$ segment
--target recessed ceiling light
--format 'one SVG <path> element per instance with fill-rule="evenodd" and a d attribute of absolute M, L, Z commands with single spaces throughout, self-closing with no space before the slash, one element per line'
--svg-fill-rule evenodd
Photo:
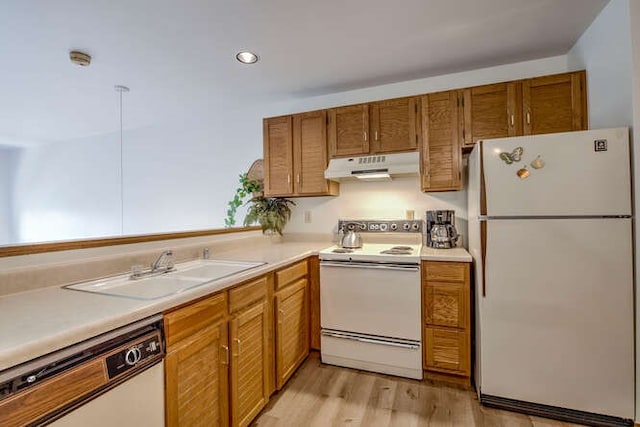
<path fill-rule="evenodd" d="M 255 63 L 259 60 L 258 59 L 257 55 L 251 52 L 247 51 L 245 51 L 237 53 L 236 58 L 239 62 L 246 64 L 251 64 Z"/>

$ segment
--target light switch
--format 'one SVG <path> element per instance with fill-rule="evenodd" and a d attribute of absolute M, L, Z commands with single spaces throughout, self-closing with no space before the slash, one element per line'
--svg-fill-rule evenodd
<path fill-rule="evenodd" d="M 306 210 L 305 212 L 304 210 L 304 223 L 311 223 L 312 221 L 312 217 L 311 212 L 310 210 Z"/>

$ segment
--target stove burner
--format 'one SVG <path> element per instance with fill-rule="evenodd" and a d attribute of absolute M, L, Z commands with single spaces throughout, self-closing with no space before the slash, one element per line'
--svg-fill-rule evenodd
<path fill-rule="evenodd" d="M 332 250 L 333 253 L 351 253 L 355 251 L 353 249 L 343 248 L 337 248 Z"/>
<path fill-rule="evenodd" d="M 389 249 L 392 250 L 403 251 L 407 251 L 411 252 L 413 250 L 412 247 L 408 246 L 395 246 Z"/>
<path fill-rule="evenodd" d="M 413 251 L 412 250 L 411 248 L 405 249 L 399 249 L 398 247 L 394 247 L 380 252 L 381 254 L 400 255 L 411 255 Z"/>

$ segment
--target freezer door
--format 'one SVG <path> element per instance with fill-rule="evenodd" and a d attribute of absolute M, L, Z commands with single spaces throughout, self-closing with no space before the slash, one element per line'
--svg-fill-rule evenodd
<path fill-rule="evenodd" d="M 628 128 L 618 128 L 489 140 L 483 141 L 483 169 L 487 210 L 482 213 L 491 216 L 562 216 L 585 215 L 631 215 L 630 166 Z M 518 155 L 520 147 L 523 154 Z M 535 162 L 538 157 L 541 162 Z M 537 169 L 533 166 L 543 166 Z"/>
<path fill-rule="evenodd" d="M 481 289 L 478 295 L 481 327 L 481 393 L 489 395 L 633 419 L 634 404 L 633 292 L 631 219 L 587 219 L 571 220 L 547 219 L 543 220 L 488 220 L 484 296 Z"/>

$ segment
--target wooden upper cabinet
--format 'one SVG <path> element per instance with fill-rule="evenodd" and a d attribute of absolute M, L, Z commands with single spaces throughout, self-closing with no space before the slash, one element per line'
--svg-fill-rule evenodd
<path fill-rule="evenodd" d="M 463 146 L 471 146 L 480 140 L 491 138 L 514 136 L 522 134 L 521 113 L 521 96 L 520 83 L 512 82 L 480 86 L 462 90 L 462 136 Z"/>
<path fill-rule="evenodd" d="M 329 110 L 329 121 L 328 132 L 330 157 L 338 157 L 356 155 L 363 155 L 369 153 L 369 111 L 368 104 L 357 105 L 335 108 Z"/>
<path fill-rule="evenodd" d="M 338 195 L 339 185 L 335 182 L 325 179 L 324 172 L 328 165 L 327 140 L 327 112 L 325 110 L 293 115 L 294 176 L 295 174 L 294 191 L 295 195 Z"/>
<path fill-rule="evenodd" d="M 417 149 L 420 130 L 418 111 L 419 98 L 415 97 L 408 97 L 377 102 L 370 104 L 370 110 L 371 128 L 370 135 L 373 139 L 371 149 L 372 153 L 386 153 L 408 151 L 414 151 Z"/>
<path fill-rule="evenodd" d="M 459 130 L 458 109 L 458 91 L 450 91 L 430 94 L 422 97 L 422 118 L 423 140 L 421 155 L 421 178 L 423 191 L 443 191 L 458 190 L 462 189 L 461 172 L 461 152 L 458 134 Z"/>
<path fill-rule="evenodd" d="M 585 71 L 541 77 L 522 81 L 524 125 L 523 130 L 525 135 L 574 131 L 587 129 L 586 96 L 586 78 Z"/>
<path fill-rule="evenodd" d="M 266 196 L 272 196 L 291 195 L 293 192 L 293 156 L 292 133 L 292 116 L 285 116 L 266 119 L 263 120 L 263 147 L 265 168 L 264 185 L 264 192 Z"/>
<path fill-rule="evenodd" d="M 328 164 L 327 147 L 327 120 L 326 111 L 317 111 L 295 115 L 263 119 L 264 157 L 265 165 L 264 194 L 271 197 L 278 196 L 283 197 L 317 195 L 339 195 L 339 183 L 324 179 L 324 172 Z"/>

